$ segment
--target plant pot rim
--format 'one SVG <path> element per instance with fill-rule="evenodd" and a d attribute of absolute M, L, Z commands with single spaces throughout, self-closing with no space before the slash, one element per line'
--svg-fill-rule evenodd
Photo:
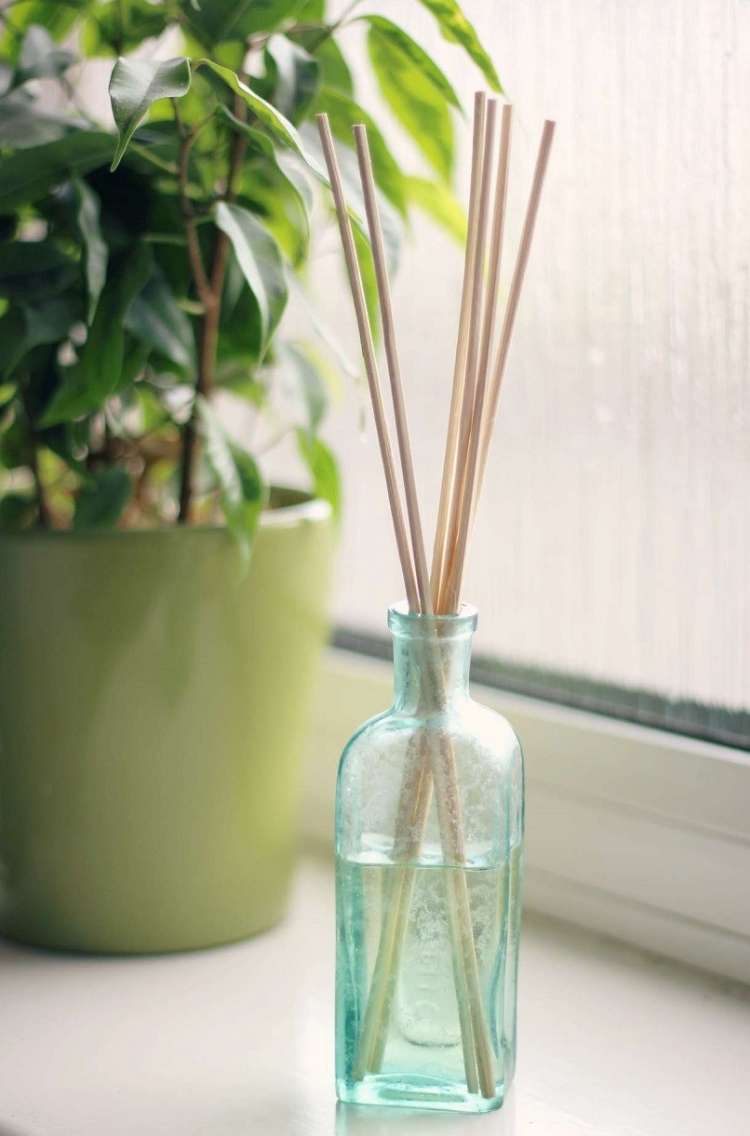
<path fill-rule="evenodd" d="M 34 528 L 13 532 L 0 532 L 0 542 L 7 540 L 38 540 L 42 539 L 75 541 L 141 538 L 168 538 L 173 535 L 189 533 L 229 533 L 225 525 L 216 523 L 183 526 L 173 523 L 150 527 L 136 528 L 46 529 Z M 272 508 L 263 509 L 259 521 L 259 527 L 263 529 L 292 528 L 301 523 L 318 523 L 330 520 L 333 511 L 329 502 L 288 486 L 273 486 L 274 490 L 289 497 L 289 501 Z"/>

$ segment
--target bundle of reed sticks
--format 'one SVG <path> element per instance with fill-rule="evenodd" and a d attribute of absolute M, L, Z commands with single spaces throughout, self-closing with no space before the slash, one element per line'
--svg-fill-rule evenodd
<path fill-rule="evenodd" d="M 348 208 L 327 115 L 318 115 L 318 126 L 330 180 L 353 300 L 399 558 L 410 611 L 427 615 L 457 612 L 471 526 L 482 484 L 515 319 L 528 261 L 555 125 L 544 122 L 528 203 L 499 333 L 496 329 L 507 195 L 512 116 L 511 105 L 502 105 L 498 138 L 498 101 L 477 91 L 474 102 L 473 137 L 467 237 L 449 416 L 431 571 L 428 567 L 414 472 L 386 260 L 366 128 L 358 124 L 353 129 L 375 270 L 402 485 L 400 489 L 382 396 L 378 365 Z M 460 797 L 451 742 L 445 735 L 436 746 L 418 741 L 409 747 L 396 817 L 393 857 L 395 864 L 355 1062 L 356 1077 L 378 1070 L 382 1061 L 414 882 L 414 869 L 434 792 L 443 856 L 447 863 L 460 866 L 466 863 Z M 495 1059 L 482 998 L 466 878 L 461 871 L 450 874 L 447 899 L 455 984 L 467 1089 L 491 1098 L 496 1092 Z M 425 674 L 434 694 L 444 681 L 438 656 L 425 658 Z"/>

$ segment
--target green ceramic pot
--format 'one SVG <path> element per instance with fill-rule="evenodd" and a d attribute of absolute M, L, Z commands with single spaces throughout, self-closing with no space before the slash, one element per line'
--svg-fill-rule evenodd
<path fill-rule="evenodd" d="M 333 545 L 333 526 L 328 505 L 283 491 L 287 505 L 264 514 L 246 571 L 232 538 L 219 527 L 94 533 L 32 533 L 2 538 L 0 551 L 0 931 L 22 941 L 52 947 L 105 952 L 150 952 L 195 948 L 241 938 L 274 924 L 284 913 L 293 858 L 300 782 L 300 756 L 317 661 L 326 631 L 326 606 Z"/>

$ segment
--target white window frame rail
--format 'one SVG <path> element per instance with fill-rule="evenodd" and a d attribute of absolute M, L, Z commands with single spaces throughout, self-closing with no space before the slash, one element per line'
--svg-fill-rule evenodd
<path fill-rule="evenodd" d="M 682 961 L 744 982 L 750 982 L 750 753 L 502 691 L 474 683 L 474 697 L 505 714 L 517 730 L 524 747 L 527 777 L 525 902 L 527 906 Z M 387 662 L 333 647 L 327 653 L 309 741 L 304 827 L 307 838 L 330 849 L 336 765 L 343 745 L 358 724 L 391 704 L 392 670 Z"/>

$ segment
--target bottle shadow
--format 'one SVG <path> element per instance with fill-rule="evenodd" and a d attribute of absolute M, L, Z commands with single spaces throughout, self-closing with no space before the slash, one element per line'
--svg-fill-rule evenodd
<path fill-rule="evenodd" d="M 474 1136 L 491 1130 L 492 1136 L 517 1136 L 515 1094 L 511 1089 L 501 1109 L 479 1116 L 471 1114 L 385 1107 L 352 1105 L 338 1102 L 336 1107 L 335 1136 L 393 1136 L 394 1132 L 401 1136 L 463 1136 L 470 1133 Z"/>

